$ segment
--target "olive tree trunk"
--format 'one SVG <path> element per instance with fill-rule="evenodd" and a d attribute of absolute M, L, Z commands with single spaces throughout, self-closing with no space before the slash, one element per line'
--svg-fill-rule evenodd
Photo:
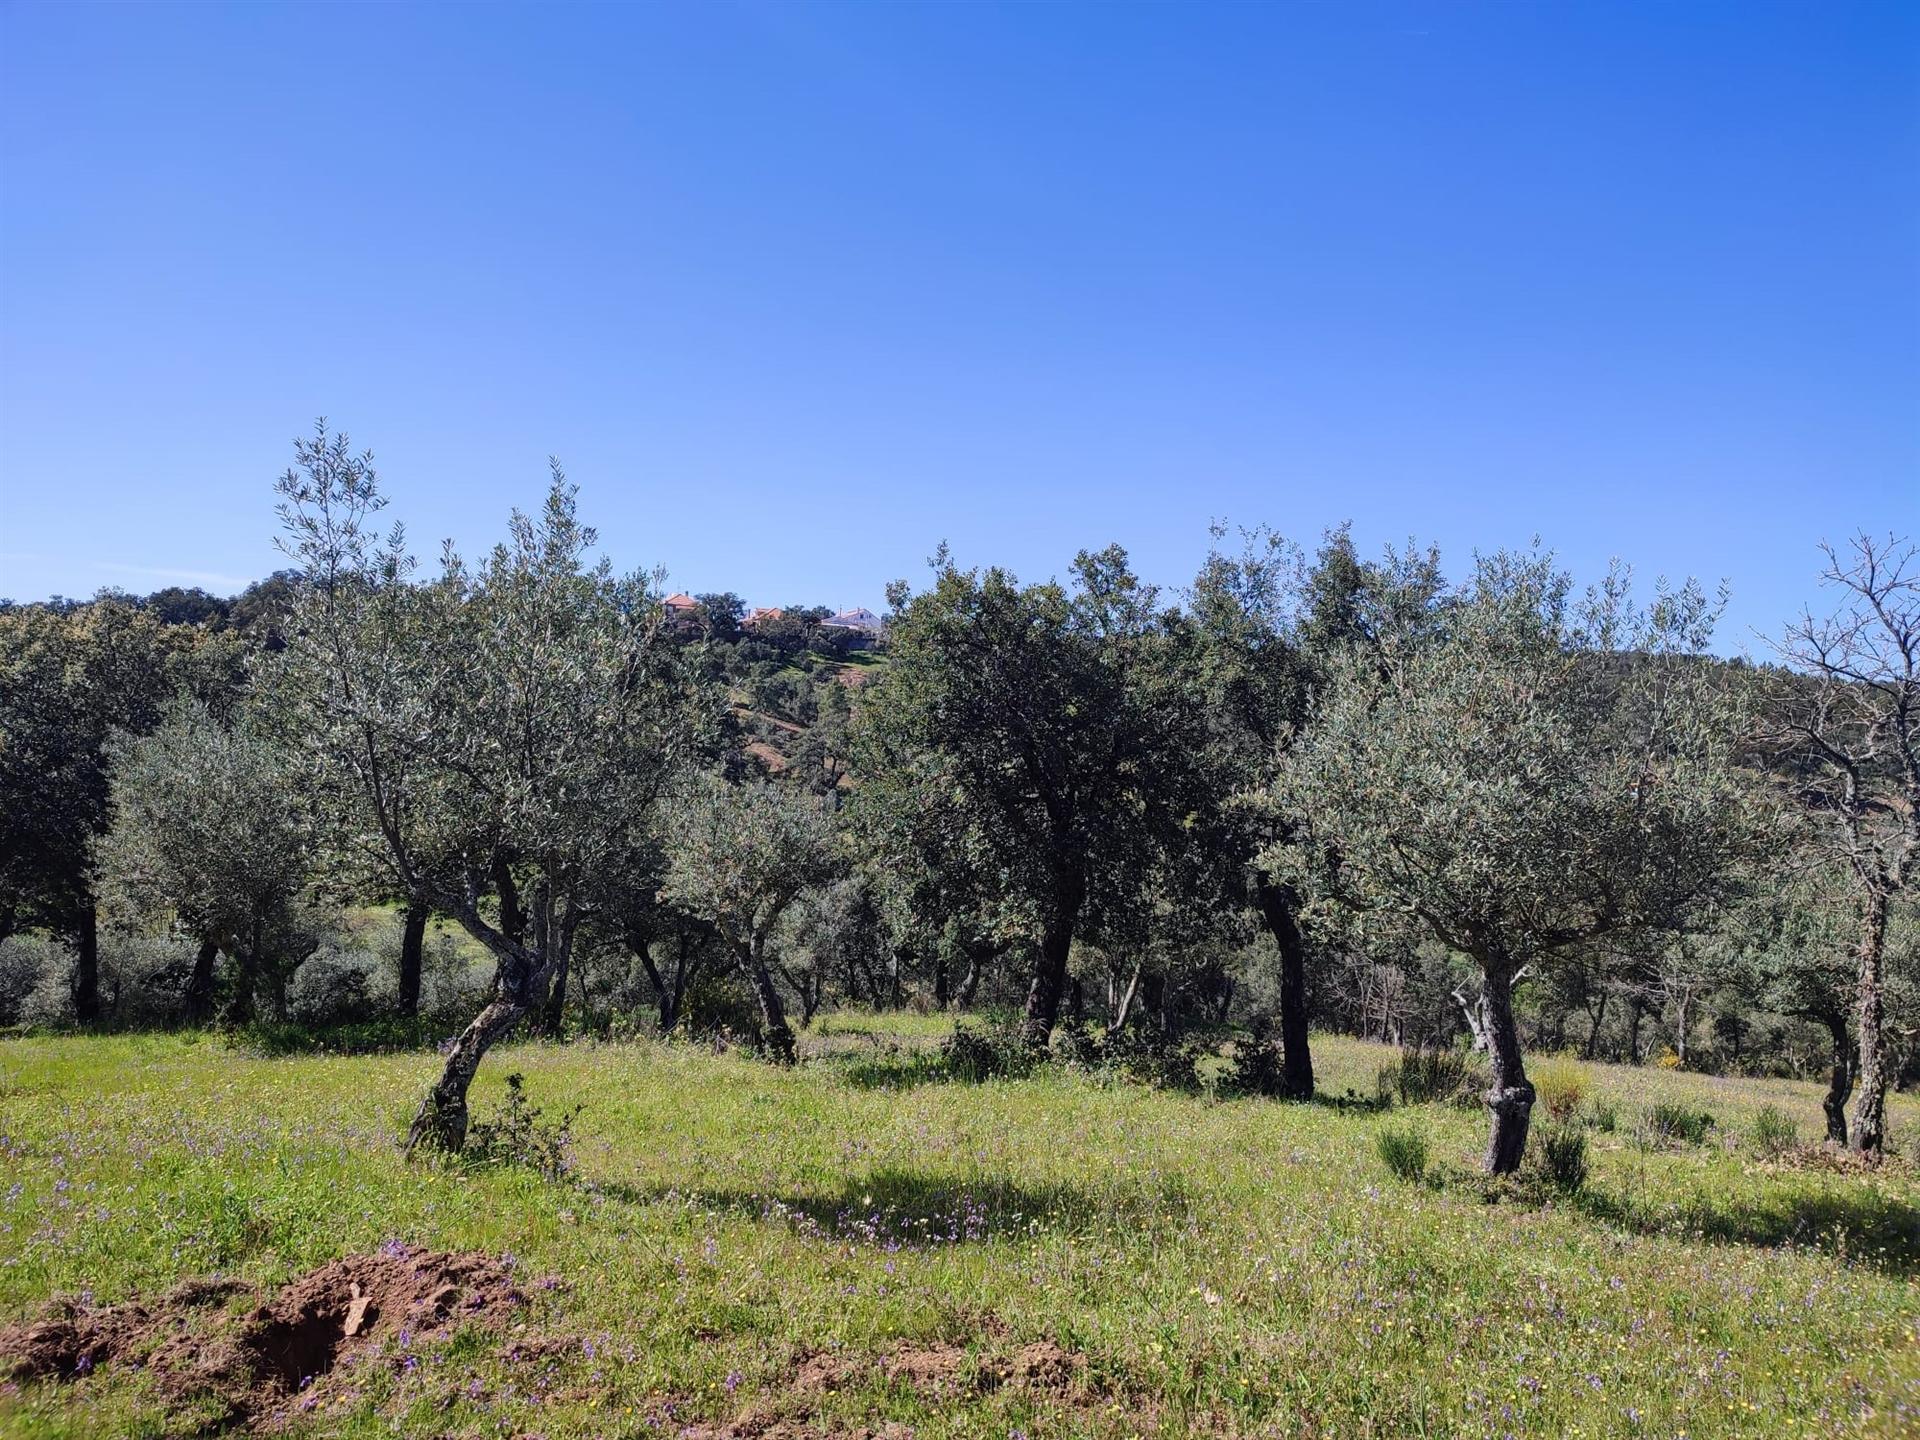
<path fill-rule="evenodd" d="M 1535 1091 L 1526 1076 L 1512 1004 L 1513 970 L 1504 959 L 1484 963 L 1483 1004 L 1493 1081 L 1484 1099 L 1492 1121 L 1484 1168 L 1494 1176 L 1515 1173 L 1525 1152 Z"/>
<path fill-rule="evenodd" d="M 1887 1050 L 1884 1033 L 1884 953 L 1889 904 L 1886 892 L 1876 886 L 1867 897 L 1859 945 L 1858 1015 L 1856 1028 L 1859 1054 L 1858 1083 L 1849 1142 L 1854 1150 L 1876 1156 L 1882 1151 L 1885 1139 L 1885 1097 L 1888 1084 Z"/>
<path fill-rule="evenodd" d="M 491 949 L 497 962 L 493 992 L 488 1003 L 453 1042 L 438 1080 L 430 1088 L 409 1128 L 407 1151 L 423 1146 L 457 1153 L 464 1145 L 469 1123 L 468 1091 L 486 1051 L 544 999 L 554 971 L 566 963 L 579 920 L 571 906 L 557 906 L 544 885 L 536 893 L 529 927 L 536 944 L 530 949 L 484 923 L 471 903 L 455 900 L 449 908 L 466 929 Z"/>
<path fill-rule="evenodd" d="M 469 1124 L 468 1091 L 486 1051 L 524 1016 L 528 1007 L 497 989 L 495 995 L 454 1042 L 440 1076 L 426 1096 L 409 1129 L 406 1148 L 410 1151 L 419 1146 L 456 1153 L 463 1147 Z"/>
<path fill-rule="evenodd" d="M 737 952 L 742 971 L 755 996 L 761 1016 L 762 1039 L 770 1058 L 778 1065 L 791 1065 L 797 1060 L 797 1049 L 793 1031 L 786 1018 L 785 1008 L 767 965 L 765 951 L 765 935 L 763 931 L 755 934 L 747 945 Z"/>
<path fill-rule="evenodd" d="M 1833 1041 L 1833 1059 L 1829 1088 L 1822 1102 L 1826 1123 L 1827 1140 L 1839 1146 L 1845 1146 L 1848 1142 L 1846 1107 L 1854 1086 L 1855 1064 L 1852 1043 L 1844 1013 L 1830 1012 L 1823 1017 Z"/>
<path fill-rule="evenodd" d="M 560 1034 L 566 999 L 570 966 L 567 958 L 563 957 L 555 967 L 551 981 L 535 1021 L 538 1033 L 549 1038 L 557 1038 Z"/>

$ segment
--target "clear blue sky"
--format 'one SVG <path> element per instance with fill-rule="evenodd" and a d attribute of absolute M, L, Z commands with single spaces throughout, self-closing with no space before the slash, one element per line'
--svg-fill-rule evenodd
<path fill-rule="evenodd" d="M 1190 577 L 1216 515 L 1308 538 L 1349 516 L 1364 547 L 1415 534 L 1450 554 L 1544 537 L 1584 576 L 1611 557 L 1734 583 L 1730 650 L 1810 596 L 1817 539 L 1859 527 L 1920 529 L 1920 9 L 1910 5 L 817 6 L 778 4 L 578 8 L 5 5 L 0 27 L 0 592 L 19 599 L 184 581 L 227 590 L 275 566 L 269 483 L 316 414 L 370 446 L 420 549 L 491 541 L 510 505 L 536 502 L 555 453 L 620 562 L 667 565 L 674 588 L 738 590 L 751 601 L 874 605 L 946 537 L 962 560 L 1055 574 L 1076 548 L 1120 540 L 1153 580 Z"/>

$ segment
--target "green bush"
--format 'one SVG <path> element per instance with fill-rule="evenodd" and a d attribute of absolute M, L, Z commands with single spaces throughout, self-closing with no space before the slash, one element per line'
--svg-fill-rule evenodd
<path fill-rule="evenodd" d="M 1017 1027 L 1003 1025 L 977 1029 L 961 1025 L 941 1044 L 940 1053 L 942 1067 L 950 1078 L 971 1083 L 997 1078 L 1019 1078 L 1032 1073 L 1042 1059 L 1027 1044 Z"/>
<path fill-rule="evenodd" d="M 1751 1130 L 1751 1138 L 1758 1153 L 1764 1158 L 1773 1158 L 1794 1148 L 1799 1142 L 1798 1129 L 1793 1119 L 1778 1107 L 1770 1104 L 1761 1108 L 1754 1120 Z"/>
<path fill-rule="evenodd" d="M 1702 1144 L 1715 1123 L 1713 1116 L 1707 1111 L 1696 1109 L 1677 1102 L 1662 1101 L 1648 1108 L 1643 1114 L 1638 1137 L 1644 1144 L 1653 1145 L 1673 1143 Z"/>
<path fill-rule="evenodd" d="M 1278 1044 L 1265 1033 L 1256 1032 L 1251 1038 L 1236 1043 L 1230 1064 L 1216 1084 L 1221 1094 L 1272 1096 L 1281 1093 L 1283 1077 L 1283 1056 Z"/>
<path fill-rule="evenodd" d="M 1619 1118 L 1617 1102 L 1596 1097 L 1591 1101 L 1589 1122 L 1593 1128 L 1604 1133 L 1612 1133 L 1617 1130 Z"/>
<path fill-rule="evenodd" d="M 1570 1126 L 1558 1125 L 1542 1130 L 1536 1153 L 1538 1166 L 1542 1177 L 1555 1188 L 1567 1194 L 1573 1194 L 1584 1188 L 1588 1175 L 1587 1139 L 1581 1131 Z"/>
<path fill-rule="evenodd" d="M 1397 1178 L 1410 1183 L 1418 1183 L 1424 1178 L 1428 1161 L 1428 1146 L 1424 1134 L 1410 1126 L 1383 1128 L 1377 1135 L 1376 1144 L 1379 1156 Z"/>

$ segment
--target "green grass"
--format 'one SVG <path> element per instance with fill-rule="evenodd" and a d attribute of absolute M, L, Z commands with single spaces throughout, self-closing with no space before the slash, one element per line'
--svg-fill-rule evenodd
<path fill-rule="evenodd" d="M 548 1185 L 523 1172 L 406 1163 L 393 1144 L 435 1063 L 429 1055 L 258 1057 L 190 1037 L 0 1041 L 0 1227 L 0 1320 L 27 1316 L 53 1293 L 89 1291 L 103 1303 L 215 1270 L 270 1284 L 389 1239 L 513 1254 L 523 1273 L 561 1282 L 536 1291 L 527 1331 L 568 1342 L 544 1378 L 513 1369 L 476 1336 L 457 1341 L 410 1375 L 372 1372 L 352 1406 L 296 1424 L 291 1435 L 655 1435 L 748 1410 L 798 1417 L 791 1381 L 800 1359 L 826 1348 L 877 1356 L 899 1340 L 959 1342 L 987 1354 L 1045 1338 L 1087 1357 L 1088 1388 L 1069 1397 L 1011 1385 L 937 1397 L 878 1377 L 812 1399 L 810 1423 L 823 1436 L 897 1420 L 916 1436 L 1297 1435 L 1810 1436 L 1913 1433 L 1920 1399 L 1919 1185 L 1904 1162 L 1867 1176 L 1764 1166 L 1738 1140 L 1769 1103 L 1818 1134 L 1818 1087 L 1592 1067 L 1595 1090 L 1631 1114 L 1660 1098 L 1714 1110 L 1718 1132 L 1705 1146 L 1649 1151 L 1594 1133 L 1586 1191 L 1553 1204 L 1489 1203 L 1474 1183 L 1396 1183 L 1375 1152 L 1382 1128 L 1420 1125 L 1436 1170 L 1465 1175 L 1483 1140 L 1479 1115 L 1443 1105 L 1381 1115 L 1356 1107 L 1211 1100 L 1046 1073 L 1016 1082 L 862 1087 L 850 1075 L 874 1048 L 936 1041 L 943 1018 L 837 1016 L 821 1025 L 824 1056 L 789 1073 L 686 1046 L 517 1046 L 491 1057 L 475 1090 L 481 1110 L 497 1105 L 511 1069 L 550 1113 L 579 1102 L 579 1186 Z M 0 1393 L 0 1433 L 10 1437 L 157 1435 L 169 1422 L 138 1377 L 107 1372 L 79 1384 Z M 1371 1093 L 1382 1048 L 1324 1037 L 1315 1044 L 1323 1091 Z M 1898 1101 L 1896 1127 L 1920 1123 L 1914 1104 Z"/>

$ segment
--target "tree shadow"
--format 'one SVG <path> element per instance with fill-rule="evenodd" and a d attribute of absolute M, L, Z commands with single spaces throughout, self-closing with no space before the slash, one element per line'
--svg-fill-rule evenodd
<path fill-rule="evenodd" d="M 1171 1180 L 1147 1186 L 1119 1182 L 1099 1189 L 1063 1183 L 1021 1183 L 1002 1177 L 958 1177 L 887 1166 L 847 1180 L 835 1190 L 779 1194 L 730 1188 L 639 1187 L 604 1181 L 594 1187 L 604 1195 L 638 1204 L 672 1203 L 786 1225 L 805 1237 L 891 1249 L 927 1249 L 1042 1233 L 1055 1237 L 1122 1233 L 1132 1236 L 1166 1231 L 1188 1223 L 1193 1209 L 1185 1186 Z"/>
<path fill-rule="evenodd" d="M 955 1083 L 957 1079 L 937 1052 L 902 1051 L 865 1055 L 833 1062 L 847 1084 L 860 1090 L 901 1091 L 927 1085 Z"/>
<path fill-rule="evenodd" d="M 1590 1218 L 1642 1234 L 1697 1237 L 1720 1243 L 1817 1250 L 1846 1263 L 1861 1264 L 1908 1279 L 1920 1274 L 1920 1209 L 1869 1187 L 1759 1195 L 1696 1196 L 1683 1203 L 1656 1205 L 1590 1185 L 1575 1200 L 1576 1209 Z"/>

